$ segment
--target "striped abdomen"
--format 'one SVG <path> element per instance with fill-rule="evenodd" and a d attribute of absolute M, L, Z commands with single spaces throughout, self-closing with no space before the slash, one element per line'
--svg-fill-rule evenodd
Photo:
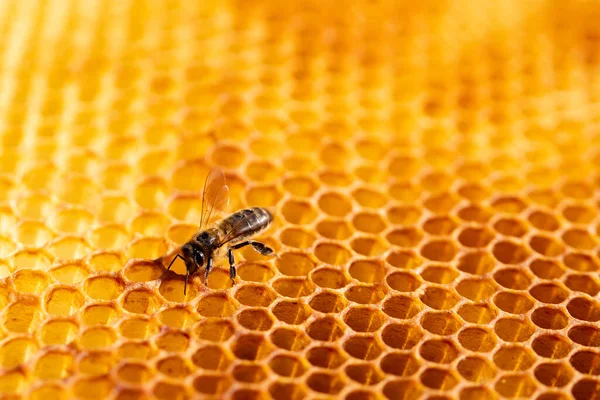
<path fill-rule="evenodd" d="M 255 207 L 241 210 L 232 214 L 218 223 L 217 227 L 221 232 L 222 236 L 227 238 L 226 242 L 234 243 L 239 242 L 248 237 L 256 234 L 268 227 L 273 220 L 273 217 L 269 211 L 263 208 Z"/>

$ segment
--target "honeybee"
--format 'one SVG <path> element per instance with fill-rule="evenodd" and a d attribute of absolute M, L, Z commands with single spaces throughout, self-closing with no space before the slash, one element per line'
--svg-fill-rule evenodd
<path fill-rule="evenodd" d="M 223 254 L 226 250 L 229 263 L 229 273 L 233 284 L 235 284 L 236 272 L 233 250 L 242 248 L 249 245 L 260 254 L 268 256 L 274 253 L 272 249 L 260 242 L 249 239 L 269 227 L 273 220 L 273 216 L 267 209 L 258 207 L 243 209 L 234 213 L 219 221 L 219 217 L 229 204 L 229 189 L 226 183 L 224 172 L 216 168 L 210 171 L 205 181 L 203 190 L 200 222 L 198 231 L 190 240 L 181 247 L 161 277 L 167 273 L 177 258 L 181 258 L 185 262 L 186 272 L 184 287 L 184 295 L 186 294 L 188 278 L 197 272 L 201 267 L 205 265 L 204 282 L 205 286 L 213 266 L 213 260 Z"/>

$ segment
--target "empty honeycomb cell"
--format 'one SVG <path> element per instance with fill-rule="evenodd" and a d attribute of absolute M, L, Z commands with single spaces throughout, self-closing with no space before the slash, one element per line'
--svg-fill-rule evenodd
<path fill-rule="evenodd" d="M 581 274 L 571 274 L 566 277 L 564 282 L 566 287 L 573 291 L 586 293 L 591 296 L 595 296 L 600 290 L 600 284 L 594 276 L 590 276 Z"/>
<path fill-rule="evenodd" d="M 445 336 L 454 334 L 460 329 L 461 323 L 453 313 L 443 312 L 428 312 L 424 314 L 421 320 L 421 326 L 426 330 L 434 334 Z"/>
<path fill-rule="evenodd" d="M 12 256 L 12 263 L 15 269 L 15 270 L 22 269 L 48 270 L 52 262 L 51 256 L 47 252 L 40 250 L 35 250 L 23 250 L 15 252 Z"/>
<path fill-rule="evenodd" d="M 283 179 L 282 184 L 284 190 L 290 193 L 295 196 L 302 197 L 309 197 L 313 195 L 316 191 L 318 187 L 315 181 L 309 176 L 296 175 L 298 176 L 291 176 Z"/>
<path fill-rule="evenodd" d="M 308 387 L 317 393 L 330 394 L 332 395 L 337 394 L 346 386 L 346 381 L 343 375 L 338 374 L 329 372 L 314 372 L 308 376 L 305 382 Z"/>
<path fill-rule="evenodd" d="M 571 299 L 567 305 L 567 310 L 571 316 L 577 319 L 590 322 L 596 322 L 600 320 L 600 305 L 596 301 L 583 297 L 578 297 Z"/>
<path fill-rule="evenodd" d="M 414 269 L 420 266 L 424 262 L 414 251 L 410 250 L 393 250 L 389 252 L 386 258 L 387 262 L 394 267 L 398 268 L 409 269 Z"/>
<path fill-rule="evenodd" d="M 127 255 L 131 258 L 150 259 L 148 260 L 159 258 L 167 252 L 167 245 L 164 239 L 151 238 L 147 237 L 145 238 L 141 238 L 135 239 L 128 244 L 127 249 Z"/>
<path fill-rule="evenodd" d="M 275 317 L 280 321 L 289 324 L 293 325 L 302 324 L 309 316 L 311 312 L 307 306 L 303 303 L 299 301 L 278 301 L 272 308 L 272 312 Z"/>
<path fill-rule="evenodd" d="M 493 361 L 500 369 L 508 371 L 521 371 L 529 369 L 534 363 L 535 359 L 529 350 L 517 345 L 512 345 L 510 346 L 505 346 L 496 351 L 493 357 Z"/>
<path fill-rule="evenodd" d="M 213 294 L 209 294 L 201 298 L 197 304 L 196 310 L 201 316 L 208 317 L 229 317 L 233 315 L 238 306 L 234 300 L 225 293 L 217 293 Z M 182 298 L 183 296 L 183 288 L 179 286 L 178 290 L 174 290 L 173 292 L 181 293 Z"/>
<path fill-rule="evenodd" d="M 113 355 L 107 351 L 95 351 L 85 353 L 78 360 L 77 367 L 83 374 L 94 376 L 104 375 L 108 373 L 114 365 L 115 361 Z"/>
<path fill-rule="evenodd" d="M 458 263 L 458 269 L 464 272 L 476 275 L 484 275 L 490 272 L 494 269 L 495 264 L 494 260 L 489 253 L 481 251 L 474 251 L 466 253 L 459 258 Z"/>
<path fill-rule="evenodd" d="M 545 363 L 537 366 L 534 371 L 535 376 L 539 382 L 549 387 L 564 387 L 570 382 L 573 377 L 573 372 L 565 363 Z"/>
<path fill-rule="evenodd" d="M 530 310 L 534 305 L 533 300 L 528 296 L 524 294 L 504 291 L 499 293 L 495 296 L 493 300 L 495 305 L 502 310 L 509 313 L 514 314 L 523 314 Z"/>
<path fill-rule="evenodd" d="M 396 206 L 393 206 L 388 209 L 386 213 L 389 222 L 396 225 L 412 225 L 417 223 L 421 217 L 422 213 L 421 209 L 413 205 L 400 205 Z M 431 229 L 435 231 L 443 228 L 445 230 L 449 229 L 448 224 L 436 222 L 434 218 L 434 221 L 424 225 L 424 230 L 430 233 Z"/>
<path fill-rule="evenodd" d="M 195 326 L 193 330 L 197 337 L 202 340 L 206 340 L 216 342 L 223 342 L 228 340 L 235 332 L 234 324 L 230 321 L 216 318 L 207 318 L 199 321 Z"/>
<path fill-rule="evenodd" d="M 346 187 L 350 185 L 354 180 L 352 176 L 346 172 L 340 171 L 330 170 L 326 170 L 318 174 L 319 179 L 327 186 L 338 187 Z"/>
<path fill-rule="evenodd" d="M 117 252 L 111 252 L 99 251 L 92 254 L 88 258 L 89 267 L 92 271 L 101 272 L 114 272 L 122 268 L 124 264 L 123 258 L 121 253 Z"/>
<path fill-rule="evenodd" d="M 33 374 L 37 379 L 52 380 L 64 379 L 73 373 L 74 358 L 72 354 L 68 352 L 53 350 L 55 351 L 50 351 L 42 355 L 36 362 L 33 370 Z"/>
<path fill-rule="evenodd" d="M 243 334 L 236 338 L 236 339 L 231 345 L 231 350 L 238 359 L 245 360 L 260 360 L 265 358 L 273 351 L 273 347 L 263 336 L 254 334 Z"/>
<path fill-rule="evenodd" d="M 191 367 L 187 364 L 185 360 L 178 356 L 171 356 L 158 360 L 156 364 L 156 370 L 160 373 L 166 376 L 173 378 L 184 378 L 189 375 L 191 371 Z"/>
<path fill-rule="evenodd" d="M 312 285 L 310 281 L 305 278 L 279 278 L 272 283 L 272 286 L 280 295 L 288 297 L 297 298 L 307 296 L 314 292 L 314 285 Z"/>
<path fill-rule="evenodd" d="M 597 261 L 592 257 L 586 254 L 578 253 L 568 253 L 563 256 L 563 261 L 565 266 L 576 271 L 581 272 L 591 272 L 596 271 L 600 268 Z"/>
<path fill-rule="evenodd" d="M 273 317 L 267 312 L 259 308 L 255 309 L 246 309 L 241 311 L 237 316 L 237 320 L 240 325 L 249 330 L 264 331 L 271 329 L 274 322 Z"/>
<path fill-rule="evenodd" d="M 582 250 L 590 250 L 594 249 L 597 245 L 597 240 L 587 231 L 582 229 L 575 228 L 564 231 L 562 235 L 562 240 L 569 246 L 575 249 Z"/>
<path fill-rule="evenodd" d="M 232 375 L 235 380 L 239 382 L 252 383 L 259 383 L 264 381 L 267 377 L 267 371 L 263 365 L 257 366 L 247 363 L 239 363 L 234 366 L 232 371 Z"/>
<path fill-rule="evenodd" d="M 306 249 L 312 246 L 312 245 L 316 239 L 315 235 L 305 230 L 298 228 L 289 228 L 280 232 L 280 239 L 282 243 L 288 246 L 300 249 Z"/>
<path fill-rule="evenodd" d="M 584 378 L 575 383 L 572 387 L 571 392 L 576 400 L 582 400 L 592 398 L 594 398 L 590 396 L 596 396 L 596 395 L 600 389 L 600 381 L 594 379 L 588 378 Z"/>
<path fill-rule="evenodd" d="M 525 374 L 512 374 L 508 375 L 505 375 L 495 383 L 494 389 L 502 396 L 511 398 L 520 397 L 528 397 L 533 395 L 537 388 L 537 386 L 530 376 Z"/>
<path fill-rule="evenodd" d="M 62 210 L 61 210 L 50 219 L 50 224 L 53 229 L 59 232 L 74 234 L 83 234 L 91 227 L 93 220 L 93 215 L 88 211 L 78 208 L 67 208 Z"/>
<path fill-rule="evenodd" d="M 80 291 L 66 286 L 58 286 L 49 291 L 45 298 L 45 308 L 48 313 L 55 316 L 69 316 L 73 314 L 83 306 L 85 300 Z"/>
<path fill-rule="evenodd" d="M 500 212 L 511 214 L 518 214 L 522 212 L 527 206 L 525 202 L 521 199 L 517 197 L 507 196 L 502 196 L 497 198 L 491 202 L 491 206 Z"/>
<path fill-rule="evenodd" d="M 531 278 L 526 274 L 524 270 L 519 269 L 515 268 L 503 268 L 494 273 L 493 277 L 496 282 L 506 288 L 516 290 L 525 290 L 530 286 L 531 282 Z M 537 300 L 537 297 L 532 293 L 532 294 Z"/>
<path fill-rule="evenodd" d="M 87 279 L 84 285 L 85 292 L 90 298 L 98 300 L 113 300 L 119 296 L 122 292 L 124 287 L 123 282 L 111 276 L 100 276 Z"/>
<path fill-rule="evenodd" d="M 147 211 L 136 216 L 131 222 L 131 229 L 134 233 L 138 233 L 143 236 L 162 236 L 167 229 L 170 223 L 169 218 L 159 212 Z M 172 239 L 172 234 L 168 236 Z M 192 235 L 188 235 L 188 239 Z M 103 248 L 101 245 L 97 247 Z"/>
<path fill-rule="evenodd" d="M 352 222 L 355 228 L 360 231 L 371 234 L 377 234 L 383 231 L 386 227 L 385 221 L 381 217 L 379 214 L 371 213 L 365 213 L 359 213 L 354 216 Z"/>
<path fill-rule="evenodd" d="M 479 223 L 483 224 L 488 222 L 492 216 L 491 212 L 488 209 L 476 204 L 471 204 L 460 208 L 456 212 L 457 217 L 465 221 Z"/>
<path fill-rule="evenodd" d="M 132 282 L 145 282 L 155 280 L 160 277 L 163 271 L 157 263 L 144 260 L 134 260 L 126 265 L 124 269 L 124 274 L 127 279 Z M 113 272 L 110 270 L 118 269 L 121 262 L 119 254 L 104 253 L 99 260 L 95 260 L 99 263 L 95 269 L 100 272 Z"/>
<path fill-rule="evenodd" d="M 572 366 L 578 371 L 584 374 L 595 375 L 600 375 L 600 354 L 590 351 L 579 351 L 572 355 L 569 361 Z"/>
<path fill-rule="evenodd" d="M 527 227 L 520 219 L 511 217 L 503 217 L 496 220 L 493 225 L 494 230 L 499 233 L 506 236 L 519 237 L 524 236 L 527 232 Z M 529 218 L 531 219 L 531 215 Z"/>
<path fill-rule="evenodd" d="M 490 243 L 493 238 L 493 234 L 485 228 L 468 227 L 462 230 L 458 235 L 458 240 L 464 247 L 479 248 L 486 247 Z"/>
<path fill-rule="evenodd" d="M 540 284 L 533 287 L 528 292 L 537 300 L 544 303 L 555 304 L 561 303 L 567 299 L 569 295 L 567 289 L 563 287 L 556 284 L 544 283 L 545 284 Z"/>
<path fill-rule="evenodd" d="M 558 241 L 551 237 L 547 236 L 535 235 L 529 240 L 529 244 L 532 249 L 536 252 L 544 256 L 549 257 L 556 257 L 560 255 L 565 252 L 565 247 Z"/>
<path fill-rule="evenodd" d="M 463 297 L 475 302 L 489 299 L 497 291 L 497 286 L 491 279 L 465 279 L 456 284 L 456 291 Z M 500 308 L 503 308 L 497 304 Z"/>
<path fill-rule="evenodd" d="M 529 265 L 530 270 L 538 277 L 544 279 L 556 279 L 560 277 L 564 274 L 565 270 L 563 266 L 559 263 L 555 261 L 546 259 L 533 259 Z"/>
<path fill-rule="evenodd" d="M 26 246 L 41 247 L 53 239 L 55 235 L 44 223 L 37 221 L 25 221 L 17 226 L 15 239 L 19 242 Z"/>
<path fill-rule="evenodd" d="M 48 276 L 45 272 L 41 271 L 26 269 L 22 269 L 14 273 L 12 279 L 14 287 L 16 290 L 22 293 L 40 294 L 44 292 L 50 284 L 50 280 Z"/>
<path fill-rule="evenodd" d="M 338 313 L 345 309 L 347 301 L 340 295 L 336 293 L 332 292 L 322 292 L 317 294 L 310 299 L 308 304 L 313 310 L 324 313 Z"/>
<path fill-rule="evenodd" d="M 75 284 L 80 282 L 87 278 L 89 274 L 88 268 L 82 263 L 66 263 L 54 268 L 50 271 L 53 277 L 59 282 L 65 284 Z"/>
<path fill-rule="evenodd" d="M 277 355 L 271 358 L 269 365 L 270 369 L 278 375 L 285 377 L 298 377 L 303 375 L 306 371 L 306 367 L 301 359 L 293 355 Z"/>
<path fill-rule="evenodd" d="M 306 397 L 307 393 L 303 385 L 285 382 L 273 382 L 269 387 L 269 393 L 273 399 L 278 400 L 288 399 L 293 400 L 298 400 Z"/>
<path fill-rule="evenodd" d="M 473 356 L 469 356 L 460 360 L 457 366 L 457 370 L 461 376 L 470 381 L 476 383 L 484 383 L 493 379 L 496 374 L 496 369 L 487 360 Z"/>
<path fill-rule="evenodd" d="M 391 231 L 386 235 L 386 239 L 393 245 L 403 247 L 411 248 L 416 246 L 422 241 L 423 237 L 423 233 L 419 230 L 411 227 L 396 229 Z"/>
<path fill-rule="evenodd" d="M 452 308 L 456 305 L 460 298 L 452 291 L 450 291 L 442 287 L 438 287 L 430 286 L 425 289 L 423 293 L 420 297 L 421 301 L 426 305 L 436 310 L 447 310 Z"/>
<path fill-rule="evenodd" d="M 526 248 L 515 242 L 509 241 L 499 241 L 494 244 L 492 249 L 492 253 L 496 259 L 502 263 L 507 264 L 519 264 L 525 261 L 529 257 L 529 253 Z"/>
<path fill-rule="evenodd" d="M 432 389 L 436 389 L 440 390 L 445 391 L 451 390 L 458 384 L 459 380 L 453 372 L 449 370 L 438 368 L 428 368 L 421 373 L 420 378 L 421 383 L 425 386 Z"/>
<path fill-rule="evenodd" d="M 572 203 L 565 206 L 562 210 L 562 214 L 564 218 L 573 223 L 578 224 L 588 224 L 592 222 L 597 216 L 597 211 L 583 203 L 579 204 L 575 203 Z"/>
<path fill-rule="evenodd" d="M 452 241 L 444 240 L 432 240 L 422 246 L 421 249 L 420 254 L 424 257 L 432 261 L 444 262 L 448 262 L 454 259 L 457 253 L 457 249 L 455 245 Z"/>
<path fill-rule="evenodd" d="M 99 326 L 87 329 L 81 334 L 79 342 L 82 347 L 86 349 L 91 350 L 101 349 L 109 347 L 114 344 L 117 338 L 117 335 L 112 328 Z"/>
<path fill-rule="evenodd" d="M 119 366 L 116 372 L 116 376 L 120 379 L 127 383 L 141 385 L 150 380 L 153 374 L 149 367 L 143 364 L 137 363 L 133 363 L 129 362 Z"/>
<path fill-rule="evenodd" d="M 270 305 L 275 299 L 276 295 L 269 287 L 260 285 L 243 285 L 238 288 L 234 296 L 237 301 L 241 304 L 249 306 L 257 306 L 266 307 Z"/>
<path fill-rule="evenodd" d="M 541 230 L 550 231 L 555 231 L 560 228 L 560 224 L 556 217 L 550 213 L 543 211 L 537 210 L 528 215 L 528 221 L 536 228 Z"/>
<path fill-rule="evenodd" d="M 38 349 L 38 345 L 33 340 L 26 338 L 17 338 L 19 337 L 5 341 L 0 347 L 0 365 L 6 369 L 11 369 L 29 361 L 33 358 Z"/>
<path fill-rule="evenodd" d="M 584 346 L 596 347 L 600 346 L 600 329 L 595 328 L 594 326 L 578 325 L 570 329 L 568 335 L 570 339 L 574 342 Z"/>
<path fill-rule="evenodd" d="M 455 269 L 443 266 L 427 266 L 421 273 L 421 277 L 426 281 L 434 283 L 443 284 L 449 284 L 455 281 L 459 274 Z"/>
<path fill-rule="evenodd" d="M 560 309 L 551 307 L 541 307 L 534 310 L 531 315 L 531 319 L 534 324 L 541 328 L 548 329 L 558 330 L 562 329 L 566 327 L 568 323 L 568 318 L 566 314 Z"/>
<path fill-rule="evenodd" d="M 433 213 L 440 215 L 445 215 L 449 213 L 456 205 L 458 203 L 458 199 L 452 194 L 443 192 L 445 193 L 433 194 L 426 198 L 423 202 L 424 207 Z"/>
<path fill-rule="evenodd" d="M 408 400 L 415 400 L 421 398 L 423 391 L 423 387 L 416 382 L 409 380 L 393 380 L 386 383 L 383 387 L 382 391 L 384 396 L 389 399 L 393 399 L 402 398 Z"/>
<path fill-rule="evenodd" d="M 384 379 L 384 374 L 373 365 L 369 363 L 363 363 L 357 364 L 347 365 L 344 370 L 345 373 L 350 379 L 363 385 L 376 385 Z"/>
<path fill-rule="evenodd" d="M 120 323 L 119 330 L 120 334 L 125 337 L 131 339 L 146 339 L 155 333 L 156 329 L 156 325 L 154 321 L 142 318 L 132 318 L 124 320 Z"/>
<path fill-rule="evenodd" d="M 493 334 L 487 329 L 475 327 L 468 327 L 459 332 L 458 338 L 461 345 L 466 349 L 477 352 L 489 352 L 496 346 L 496 340 Z"/>
<path fill-rule="evenodd" d="M 64 320 L 59 319 L 46 322 L 41 328 L 40 334 L 40 338 L 43 343 L 49 345 L 53 345 L 68 344 L 74 341 L 78 332 L 78 325 L 74 322 L 70 320 Z"/>
<path fill-rule="evenodd" d="M 189 397 L 188 390 L 183 386 L 177 384 L 158 381 L 154 386 L 152 390 L 152 395 L 159 399 L 166 399 L 171 398 L 184 399 Z M 196 390 L 200 377 L 193 381 L 193 385 Z M 210 388 L 214 387 L 213 385 L 209 385 L 214 381 L 210 380 L 205 383 Z M 223 382 L 222 385 L 226 385 L 227 382 Z M 217 393 L 217 388 L 213 390 Z"/>
<path fill-rule="evenodd" d="M 153 314 L 158 310 L 160 303 L 157 297 L 152 292 L 145 290 L 134 290 L 127 293 L 123 298 L 122 307 L 127 311 L 132 313 Z M 106 292 L 110 291 L 107 287 Z"/>
<path fill-rule="evenodd" d="M 335 192 L 329 192 L 321 195 L 318 201 L 319 208 L 326 213 L 331 216 L 336 217 L 343 217 L 349 214 L 352 210 L 352 204 L 343 194 Z"/>
<path fill-rule="evenodd" d="M 317 215 L 316 211 L 309 202 L 301 200 L 296 200 L 290 199 L 285 202 L 281 207 L 281 212 L 286 221 L 293 224 L 302 225 L 306 225 L 310 223 L 316 219 Z"/>
<path fill-rule="evenodd" d="M 453 362 L 458 357 L 459 351 L 452 341 L 443 339 L 445 340 L 429 340 L 422 343 L 419 349 L 419 353 L 423 359 L 434 363 L 447 364 Z"/>

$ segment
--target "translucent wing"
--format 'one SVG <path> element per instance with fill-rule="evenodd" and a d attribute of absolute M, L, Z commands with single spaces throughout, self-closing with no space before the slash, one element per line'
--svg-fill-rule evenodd
<path fill-rule="evenodd" d="M 211 170 L 207 176 L 203 189 L 202 200 L 202 208 L 199 228 L 201 229 L 206 228 L 211 221 L 217 219 L 220 215 L 227 207 L 229 203 L 229 189 L 226 183 L 225 176 L 222 170 L 216 168 Z"/>

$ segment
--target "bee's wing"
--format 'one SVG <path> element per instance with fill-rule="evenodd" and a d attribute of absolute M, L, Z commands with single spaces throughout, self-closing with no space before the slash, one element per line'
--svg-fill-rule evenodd
<path fill-rule="evenodd" d="M 225 176 L 222 170 L 214 168 L 208 174 L 205 182 L 202 197 L 202 208 L 199 228 L 201 229 L 206 228 L 210 222 L 218 218 L 227 207 L 229 203 L 229 189 L 226 183 Z"/>

